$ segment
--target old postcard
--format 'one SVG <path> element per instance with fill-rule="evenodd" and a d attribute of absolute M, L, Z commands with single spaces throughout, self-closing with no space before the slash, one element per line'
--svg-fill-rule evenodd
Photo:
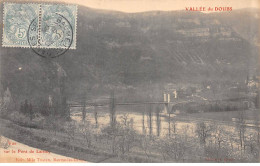
<path fill-rule="evenodd" d="M 0 33 L 1 37 L 0 52 L 0 163 L 137 163 L 260 163 L 260 115 L 259 104 L 260 62 L 259 58 L 260 28 L 260 0 L 54 0 L 0 0 Z"/>

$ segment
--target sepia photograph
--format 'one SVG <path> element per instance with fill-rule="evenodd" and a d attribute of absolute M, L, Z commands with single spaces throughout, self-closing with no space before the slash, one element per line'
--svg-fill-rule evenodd
<path fill-rule="evenodd" d="M 0 163 L 143 163 L 260 163 L 260 47 L 260 0 L 255 0 L 0 0 L 0 148 Z"/>

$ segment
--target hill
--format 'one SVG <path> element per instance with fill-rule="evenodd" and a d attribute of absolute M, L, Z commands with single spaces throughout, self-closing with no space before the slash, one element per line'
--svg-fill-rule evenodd
<path fill-rule="evenodd" d="M 30 49 L 18 48 L 1 48 L 1 82 L 4 88 L 9 87 L 12 94 L 19 101 L 25 98 L 36 101 L 50 93 L 56 93 L 58 85 L 58 68 L 63 69 L 67 76 L 66 91 L 69 98 L 80 96 L 85 93 L 90 96 L 105 94 L 112 88 L 124 89 L 135 88 L 148 90 L 159 86 L 162 90 L 167 83 L 180 84 L 200 84 L 204 81 L 237 82 L 244 82 L 248 75 L 257 75 L 256 71 L 257 67 L 259 38 L 254 34 L 259 34 L 259 11 L 252 9 L 245 9 L 224 13 L 216 13 L 206 14 L 198 12 L 174 11 L 167 12 L 155 11 L 132 14 L 112 11 L 99 10 L 78 6 L 77 50 L 70 50 L 58 58 L 48 61 L 34 54 Z M 2 12 L 0 18 L 2 19 Z"/>

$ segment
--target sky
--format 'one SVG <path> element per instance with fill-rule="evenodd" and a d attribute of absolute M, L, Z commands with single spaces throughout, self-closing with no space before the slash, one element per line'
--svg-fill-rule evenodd
<path fill-rule="evenodd" d="M 124 12 L 131 13 L 148 11 L 155 10 L 165 11 L 180 10 L 184 10 L 186 6 L 187 7 L 232 7 L 233 9 L 248 8 L 250 7 L 259 8 L 260 11 L 260 0 L 42 0 L 45 1 L 61 1 L 61 2 L 77 4 L 82 5 L 93 8 L 110 10 L 114 10 Z"/>

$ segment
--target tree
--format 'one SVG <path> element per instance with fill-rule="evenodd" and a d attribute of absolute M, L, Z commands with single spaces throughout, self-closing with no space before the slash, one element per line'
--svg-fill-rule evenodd
<path fill-rule="evenodd" d="M 70 120 L 70 110 L 67 104 L 67 97 L 65 96 L 63 96 L 61 106 L 62 104 L 62 111 L 63 109 L 62 114 L 63 114 L 65 115 L 61 115 L 67 120 Z"/>
<path fill-rule="evenodd" d="M 0 83 L 0 101 L 2 101 L 3 100 L 4 90 L 2 83 Z"/>
<path fill-rule="evenodd" d="M 205 145 L 206 143 L 207 138 L 211 135 L 211 130 L 210 126 L 207 125 L 203 122 L 199 123 L 198 123 L 196 128 L 196 132 L 199 138 L 201 145 Z"/>
<path fill-rule="evenodd" d="M 157 105 L 156 112 L 156 118 L 157 132 L 157 136 L 160 136 L 161 126 L 160 112 L 160 109 Z"/>
<path fill-rule="evenodd" d="M 115 107 L 115 100 L 114 91 L 111 92 L 110 103 L 110 124 L 112 127 L 115 126 L 116 122 Z"/>
<path fill-rule="evenodd" d="M 20 106 L 20 111 L 21 113 L 25 113 L 24 105 L 23 101 Z"/>
<path fill-rule="evenodd" d="M 125 114 L 120 117 L 122 123 L 118 124 L 118 128 L 119 138 L 118 140 L 119 148 L 122 154 L 123 154 L 130 151 L 130 149 L 134 146 L 136 135 L 135 131 L 131 128 L 131 119 L 129 119 L 129 114 Z"/>
<path fill-rule="evenodd" d="M 84 94 L 83 98 L 83 102 L 82 115 L 82 120 L 84 123 L 86 116 L 86 94 Z"/>
<path fill-rule="evenodd" d="M 10 89 L 7 87 L 6 91 L 4 92 L 3 101 L 4 102 L 6 106 L 8 111 L 14 111 L 15 109 L 15 103 L 12 97 Z"/>
<path fill-rule="evenodd" d="M 49 106 L 47 101 L 43 101 L 40 105 L 40 110 L 39 110 L 41 114 L 41 115 L 45 116 L 49 116 L 51 112 L 50 111 Z"/>
<path fill-rule="evenodd" d="M 168 159 L 170 160 L 174 159 L 174 161 L 184 160 L 185 155 L 189 146 L 185 140 L 182 136 L 175 135 L 167 139 L 160 140 L 159 146 L 161 147 L 161 152 L 164 159 L 164 160 Z"/>
<path fill-rule="evenodd" d="M 94 115 L 96 127 L 98 127 L 98 117 L 97 106 L 94 106 Z"/>
<path fill-rule="evenodd" d="M 68 137 L 67 137 L 70 142 L 71 139 L 74 140 L 75 133 L 77 128 L 76 129 L 76 125 L 75 121 L 72 121 L 68 122 L 68 121 L 64 124 L 64 128 L 66 133 Z M 55 136 L 56 134 L 56 129 L 55 131 Z"/>
<path fill-rule="evenodd" d="M 26 99 L 24 103 L 24 114 L 28 114 L 29 112 L 29 108 L 28 110 L 29 107 L 27 99 Z"/>
<path fill-rule="evenodd" d="M 29 117 L 30 115 L 30 122 L 31 120 L 32 122 L 33 116 L 32 104 L 30 103 L 28 107 Z"/>
<path fill-rule="evenodd" d="M 129 114 L 125 113 L 127 114 L 122 114 L 124 115 L 120 116 L 121 121 L 124 126 L 128 126 L 128 118 Z"/>
<path fill-rule="evenodd" d="M 60 116 L 68 120 L 70 120 L 70 116 L 69 111 L 67 107 L 67 103 L 66 90 L 66 83 L 67 75 L 64 69 L 57 63 L 55 63 L 57 67 L 58 84 L 59 92 L 59 99 L 58 103 L 60 104 L 58 108 L 59 108 L 59 110 Z"/>
<path fill-rule="evenodd" d="M 256 108 L 259 108 L 260 103 L 260 99 L 259 95 L 260 91 L 258 89 L 257 94 L 255 98 L 255 104 Z"/>
<path fill-rule="evenodd" d="M 169 112 L 168 115 L 168 137 L 171 137 L 171 112 Z"/>
<path fill-rule="evenodd" d="M 240 146 L 241 154 L 242 156 L 242 151 L 243 147 L 245 148 L 244 144 L 245 136 L 246 129 L 245 126 L 244 113 L 243 109 L 242 111 L 239 111 L 239 119 L 237 123 L 237 128 L 239 136 L 239 140 Z"/>
<path fill-rule="evenodd" d="M 5 116 L 8 112 L 7 106 L 6 105 L 3 100 L 0 100 L 0 114 L 1 116 Z"/>
<path fill-rule="evenodd" d="M 148 115 L 146 116 L 148 116 L 147 120 L 148 120 L 149 131 L 149 135 L 152 136 L 153 131 L 151 130 L 153 129 L 152 122 L 152 115 L 153 117 L 152 112 L 152 106 L 153 105 L 149 104 L 148 113 L 147 111 Z"/>
<path fill-rule="evenodd" d="M 91 122 L 85 121 L 83 121 L 78 127 L 79 132 L 81 133 L 86 141 L 88 147 L 91 147 L 92 146 L 93 136 L 93 132 L 95 132 L 91 129 L 93 129 L 90 123 Z"/>
<path fill-rule="evenodd" d="M 152 141 L 148 136 L 144 135 L 141 139 L 141 147 L 143 150 L 147 158 L 150 158 L 151 152 L 152 151 L 149 151 L 150 146 L 152 145 Z M 159 148 L 161 148 L 161 147 L 159 144 Z"/>

